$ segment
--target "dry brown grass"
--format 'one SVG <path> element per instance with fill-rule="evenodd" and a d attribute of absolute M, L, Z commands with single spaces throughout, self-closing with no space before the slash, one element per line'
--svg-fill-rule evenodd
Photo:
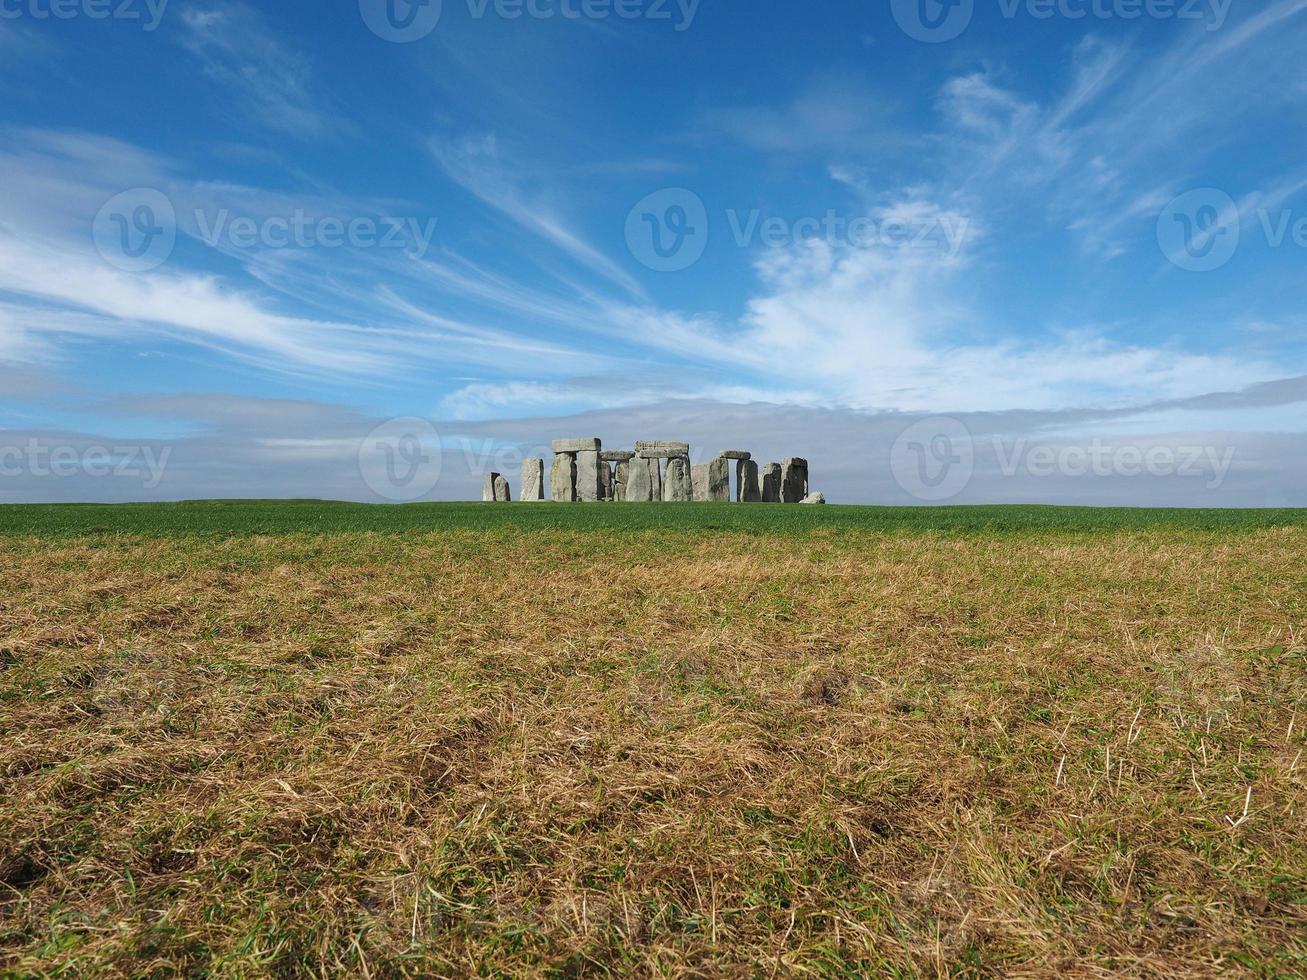
<path fill-rule="evenodd" d="M 444 533 L 235 539 L 9 539 L 0 559 L 0 971 L 138 974 L 155 972 L 425 974 L 746 974 L 842 973 L 1189 976 L 1229 972 L 1307 974 L 1307 666 L 1303 644 L 1307 531 L 1289 528 L 1229 536 L 1168 531 L 989 539 L 907 534 Z"/>

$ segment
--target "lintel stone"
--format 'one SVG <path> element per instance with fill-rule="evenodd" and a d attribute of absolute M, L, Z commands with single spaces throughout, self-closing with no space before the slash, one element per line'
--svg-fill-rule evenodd
<path fill-rule="evenodd" d="M 579 438 L 575 439 L 565 439 L 553 440 L 552 449 L 554 453 L 576 453 L 586 451 L 597 452 L 601 450 L 601 440 L 597 438 Z"/>
<path fill-rule="evenodd" d="M 689 455 L 690 445 L 685 442 L 658 440 L 636 441 L 635 447 L 636 453 L 646 458 L 672 458 Z"/>
<path fill-rule="evenodd" d="M 734 450 L 725 450 L 718 454 L 719 458 L 729 459 L 739 461 L 746 461 L 751 459 L 751 453 L 746 451 Z"/>

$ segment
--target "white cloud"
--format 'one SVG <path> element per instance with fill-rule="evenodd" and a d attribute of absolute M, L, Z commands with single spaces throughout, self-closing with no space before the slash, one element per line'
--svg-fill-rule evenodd
<path fill-rule="evenodd" d="M 338 128 L 337 122 L 317 105 L 312 66 L 306 57 L 290 49 L 274 36 L 256 10 L 239 2 L 220 6 L 189 7 L 181 12 L 182 44 L 199 59 L 205 75 L 242 101 L 245 113 L 267 126 L 303 137 L 319 136 Z"/>
<path fill-rule="evenodd" d="M 617 264 L 588 243 L 547 205 L 529 198 L 517 181 L 509 176 L 501 161 L 497 141 L 492 135 L 480 138 L 454 141 L 431 140 L 431 152 L 448 177 L 484 202 L 557 247 L 589 269 L 619 286 L 631 296 L 644 297 L 641 285 Z"/>

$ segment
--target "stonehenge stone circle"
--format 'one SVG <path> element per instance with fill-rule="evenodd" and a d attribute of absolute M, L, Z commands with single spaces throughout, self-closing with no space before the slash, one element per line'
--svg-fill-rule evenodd
<path fill-rule="evenodd" d="M 735 462 L 736 502 L 825 504 L 824 494 L 809 492 L 809 463 L 804 457 L 790 457 L 761 467 L 748 450 L 726 449 L 706 463 L 692 464 L 689 443 L 671 440 L 638 440 L 633 450 L 603 450 L 601 438 L 588 437 L 553 440 L 554 456 L 545 488 L 545 459 L 529 458 L 522 460 L 520 500 L 534 502 L 550 499 L 556 502 L 730 502 L 730 467 Z M 487 473 L 483 480 L 482 499 L 486 502 L 512 500 L 508 480 L 498 473 Z"/>
<path fill-rule="evenodd" d="M 519 499 L 528 502 L 536 502 L 545 500 L 544 485 L 544 461 L 540 458 L 528 458 L 523 461 L 521 469 L 521 478 Z"/>

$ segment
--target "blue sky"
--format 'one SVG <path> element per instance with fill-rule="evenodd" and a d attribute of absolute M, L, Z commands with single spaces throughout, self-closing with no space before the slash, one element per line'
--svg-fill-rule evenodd
<path fill-rule="evenodd" d="M 475 497 L 486 468 L 508 472 L 560 435 L 600 435 L 614 449 L 640 438 L 689 439 L 700 456 L 738 446 L 763 459 L 808 455 L 814 486 L 845 502 L 1005 501 L 1307 507 L 1307 323 L 1306 0 L 991 0 L 729 4 L 715 0 L 481 0 L 246 3 L 154 0 L 0 0 L 0 501 L 288 495 L 406 500 L 379 476 L 379 441 L 416 434 L 431 476 L 417 485 L 428 498 Z"/>

